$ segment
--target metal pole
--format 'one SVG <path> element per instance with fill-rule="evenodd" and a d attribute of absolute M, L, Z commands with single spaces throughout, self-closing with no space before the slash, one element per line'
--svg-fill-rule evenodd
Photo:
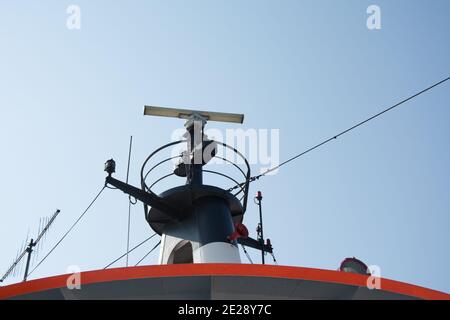
<path fill-rule="evenodd" d="M 31 239 L 31 240 L 26 251 L 27 251 L 28 254 L 27 259 L 25 272 L 24 277 L 24 283 L 27 280 L 30 263 L 31 255 L 33 251 L 32 247 L 33 248 L 35 244 L 33 241 L 33 239 Z"/>
<path fill-rule="evenodd" d="M 197 117 L 192 117 L 187 124 L 188 144 L 188 149 L 191 158 L 189 166 L 187 179 L 187 183 L 191 185 L 203 185 L 203 133 L 204 122 L 200 119 L 195 118 Z"/>
<path fill-rule="evenodd" d="M 258 191 L 257 194 L 256 198 L 258 202 L 259 210 L 259 216 L 260 220 L 259 225 L 257 229 L 259 241 L 262 247 L 261 254 L 262 252 L 262 264 L 265 264 L 265 255 L 264 246 L 265 240 L 264 242 L 263 228 L 262 209 L 262 203 L 261 205 L 262 199 L 262 195 L 261 191 Z"/>
<path fill-rule="evenodd" d="M 126 263 L 126 267 L 128 267 L 129 262 L 129 258 L 128 251 L 129 253 L 130 230 L 131 210 L 131 203 L 130 198 L 129 196 L 128 207 L 128 215 L 127 234 L 127 248 Z M 130 166 L 131 154 L 132 150 L 133 136 L 130 136 L 129 148 L 128 159 L 127 172 L 126 179 L 126 183 L 128 183 L 129 177 Z"/>

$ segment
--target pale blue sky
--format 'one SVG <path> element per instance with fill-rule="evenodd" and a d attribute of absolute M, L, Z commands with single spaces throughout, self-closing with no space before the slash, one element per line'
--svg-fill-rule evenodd
<path fill-rule="evenodd" d="M 55 243 L 91 200 L 104 182 L 103 162 L 113 156 L 118 164 L 117 178 L 125 179 L 129 135 L 135 138 L 130 181 L 138 186 L 140 166 L 148 153 L 170 140 L 171 132 L 183 124 L 177 120 L 142 117 L 142 106 L 146 104 L 246 113 L 244 128 L 280 128 L 281 160 L 289 157 L 449 75 L 450 71 L 450 2 L 446 0 L 386 1 L 349 0 L 345 1 L 122 1 L 54 1 L 2 1 L 0 5 L 0 140 L 2 179 L 0 190 L 0 273 L 5 272 L 30 228 L 35 234 L 40 217 L 50 215 L 57 207 L 62 210 L 40 256 Z M 251 194 L 261 189 L 264 194 L 265 233 L 272 241 L 279 264 L 336 270 L 345 257 L 355 256 L 367 263 L 381 266 L 382 276 L 450 292 L 450 233 L 450 153 L 447 140 L 450 135 L 450 86 L 446 84 L 422 96 L 351 134 L 285 167 L 275 176 L 262 179 L 251 187 Z M 78 227 L 34 274 L 32 278 L 65 273 L 68 265 L 79 265 L 83 270 L 100 269 L 125 251 L 126 243 L 127 199 L 121 192 L 108 189 Z M 132 213 L 132 245 L 145 238 L 152 233 L 143 217 L 142 206 L 135 206 Z M 371 3 L 381 6 L 382 30 L 369 31 L 366 26 L 366 9 Z M 71 31 L 66 28 L 66 7 L 75 3 L 81 7 L 81 31 Z M 251 201 L 245 221 L 254 236 L 258 209 Z M 135 263 L 156 243 L 156 239 L 130 257 Z M 156 252 L 144 261 L 149 265 L 158 262 Z M 255 261 L 260 257 L 257 253 L 249 250 Z M 214 128 L 238 127 L 214 124 Z"/>

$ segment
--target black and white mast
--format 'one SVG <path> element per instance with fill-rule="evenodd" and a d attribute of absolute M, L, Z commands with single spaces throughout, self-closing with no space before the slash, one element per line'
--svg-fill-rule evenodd
<path fill-rule="evenodd" d="M 115 163 L 112 159 L 106 162 L 105 169 L 108 173 L 106 183 L 119 189 L 133 197 L 143 202 L 146 219 L 154 231 L 162 236 L 159 264 L 187 263 L 241 263 L 237 244 L 240 243 L 270 252 L 270 247 L 248 237 L 248 232 L 242 224 L 243 216 L 246 210 L 250 175 L 250 167 L 246 158 L 235 149 L 221 142 L 208 140 L 204 133 L 204 127 L 208 121 L 215 121 L 237 123 L 243 123 L 244 115 L 236 114 L 145 106 L 144 115 L 169 117 L 185 119 L 185 139 L 170 143 L 158 149 L 150 155 L 144 163 L 141 172 L 141 189 L 137 188 L 112 177 L 115 167 Z M 179 143 L 186 143 L 187 149 L 180 156 L 180 161 L 171 175 L 187 178 L 185 184 L 165 191 L 157 196 L 146 183 L 145 167 L 149 159 L 164 148 L 172 146 Z M 205 172 L 218 174 L 225 177 L 224 174 L 202 169 L 216 154 L 218 145 L 230 149 L 244 159 L 247 171 L 241 170 L 247 182 L 242 185 L 238 193 L 234 194 L 217 186 L 205 185 L 202 178 Z M 150 169 L 150 171 L 157 167 L 160 163 Z M 240 193 L 240 200 L 236 197 Z"/>

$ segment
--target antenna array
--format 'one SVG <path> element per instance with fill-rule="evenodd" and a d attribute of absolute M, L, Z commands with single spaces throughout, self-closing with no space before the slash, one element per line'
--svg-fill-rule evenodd
<path fill-rule="evenodd" d="M 30 264 L 30 260 L 32 252 L 35 251 L 34 259 L 36 257 L 41 247 L 52 224 L 60 212 L 59 208 L 53 215 L 49 217 L 45 217 L 40 219 L 39 224 L 38 235 L 35 240 L 31 239 L 29 242 L 29 234 L 27 237 L 21 248 L 18 252 L 14 261 L 6 272 L 0 280 L 2 282 L 7 279 L 10 275 L 14 276 L 21 272 L 23 267 L 22 259 L 27 253 L 28 255 L 26 263 L 26 267 L 24 277 L 24 281 L 26 281 Z"/>

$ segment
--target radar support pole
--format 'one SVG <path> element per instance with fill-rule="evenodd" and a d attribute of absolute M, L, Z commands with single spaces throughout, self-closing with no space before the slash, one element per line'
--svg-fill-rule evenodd
<path fill-rule="evenodd" d="M 185 136 L 187 139 L 189 159 L 189 163 L 186 164 L 189 173 L 187 176 L 187 184 L 198 186 L 203 184 L 203 138 L 204 140 L 203 132 L 204 126 L 207 122 L 205 118 L 200 115 L 195 113 L 189 117 L 185 124 L 186 131 Z"/>

